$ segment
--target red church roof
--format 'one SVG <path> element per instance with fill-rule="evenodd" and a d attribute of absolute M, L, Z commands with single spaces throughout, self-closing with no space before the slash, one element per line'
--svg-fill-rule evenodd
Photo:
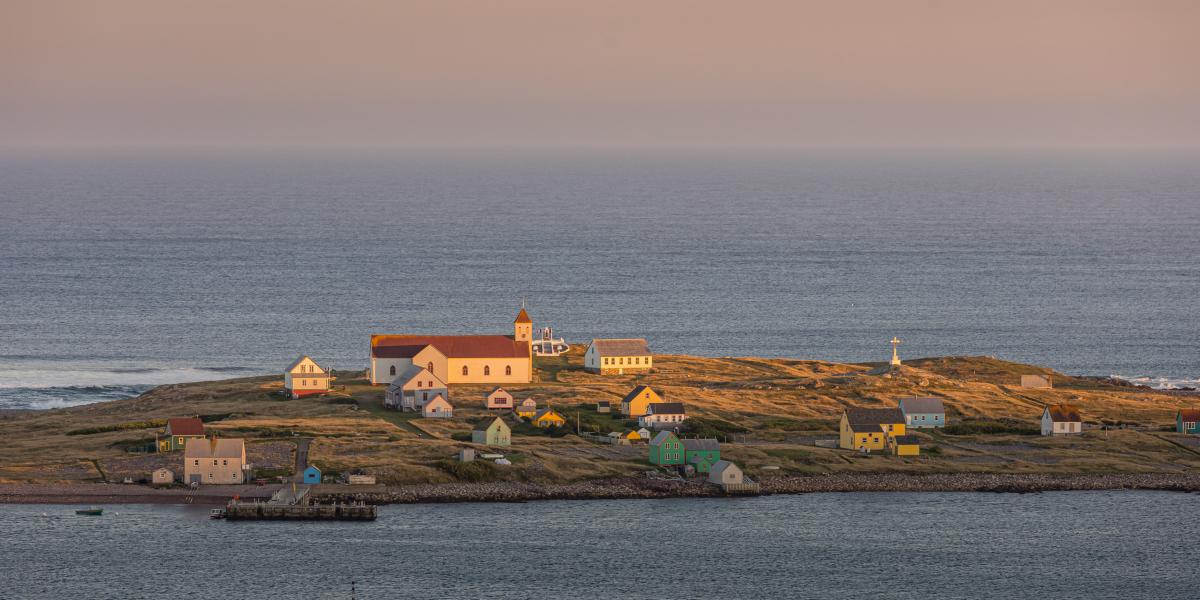
<path fill-rule="evenodd" d="M 524 308 L 521 308 L 518 314 L 515 319 L 514 323 L 532 323 L 531 319 Z"/>
<path fill-rule="evenodd" d="M 378 358 L 411 358 L 425 347 L 431 345 L 448 358 L 528 358 L 530 354 L 530 344 L 526 341 L 516 341 L 511 336 L 497 335 L 377 335 L 372 337 L 372 356 Z"/>

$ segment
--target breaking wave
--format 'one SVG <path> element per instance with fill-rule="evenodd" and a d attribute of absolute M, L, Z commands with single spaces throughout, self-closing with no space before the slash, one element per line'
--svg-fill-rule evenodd
<path fill-rule="evenodd" d="M 17 367 L 10 365 L 0 366 L 0 409 L 22 409 L 45 410 L 134 397 L 158 385 L 222 379 L 241 374 L 263 373 L 261 369 L 227 366 L 183 368 L 126 367 L 58 368 L 54 365 L 44 363 Z"/>
<path fill-rule="evenodd" d="M 1161 376 L 1132 376 L 1114 375 L 1110 377 L 1139 385 L 1147 386 L 1155 389 L 1166 390 L 1196 389 L 1200 389 L 1200 378 L 1180 378 Z"/>

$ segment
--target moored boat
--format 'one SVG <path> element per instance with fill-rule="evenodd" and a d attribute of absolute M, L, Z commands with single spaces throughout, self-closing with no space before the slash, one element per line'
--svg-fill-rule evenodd
<path fill-rule="evenodd" d="M 103 514 L 103 509 L 98 507 L 93 507 L 85 509 L 77 509 L 74 513 L 78 515 L 95 516 L 99 516 Z"/>

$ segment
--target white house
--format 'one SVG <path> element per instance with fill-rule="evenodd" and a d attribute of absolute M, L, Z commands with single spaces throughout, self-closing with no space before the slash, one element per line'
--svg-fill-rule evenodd
<path fill-rule="evenodd" d="M 442 380 L 427 369 L 416 365 L 410 365 L 389 385 L 385 393 L 384 406 L 405 411 L 417 411 L 436 396 L 441 395 L 444 399 L 449 398 L 448 387 Z"/>
<path fill-rule="evenodd" d="M 1082 432 L 1082 420 L 1080 410 L 1072 404 L 1053 404 L 1044 408 L 1041 423 L 1041 435 L 1046 436 L 1053 435 L 1078 434 Z"/>
<path fill-rule="evenodd" d="M 743 483 L 744 477 L 742 469 L 732 462 L 725 460 L 718 460 L 711 468 L 708 477 L 708 482 L 722 485 L 739 484 Z"/>
<path fill-rule="evenodd" d="M 647 414 L 638 417 L 638 423 L 640 427 L 652 429 L 670 429 L 678 426 L 688 418 L 683 404 L 678 402 L 661 402 L 647 404 Z"/>
<path fill-rule="evenodd" d="M 441 394 L 437 394 L 422 406 L 422 416 L 425 418 L 453 418 L 453 407 Z"/>
<path fill-rule="evenodd" d="M 584 356 L 584 368 L 591 372 L 606 375 L 612 374 L 619 375 L 630 373 L 639 373 L 649 371 L 653 365 L 653 357 L 648 347 L 647 340 L 640 338 L 628 339 L 593 339 Z"/>

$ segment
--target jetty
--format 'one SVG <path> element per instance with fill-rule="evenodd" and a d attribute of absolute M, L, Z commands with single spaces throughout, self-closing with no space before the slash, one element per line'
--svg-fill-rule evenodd
<path fill-rule="evenodd" d="M 224 517 L 229 520 L 329 520 L 372 521 L 377 518 L 377 506 L 359 502 L 323 504 L 312 502 L 310 486 L 298 486 L 294 485 L 278 490 L 268 501 L 245 501 L 235 498 L 226 505 Z"/>

